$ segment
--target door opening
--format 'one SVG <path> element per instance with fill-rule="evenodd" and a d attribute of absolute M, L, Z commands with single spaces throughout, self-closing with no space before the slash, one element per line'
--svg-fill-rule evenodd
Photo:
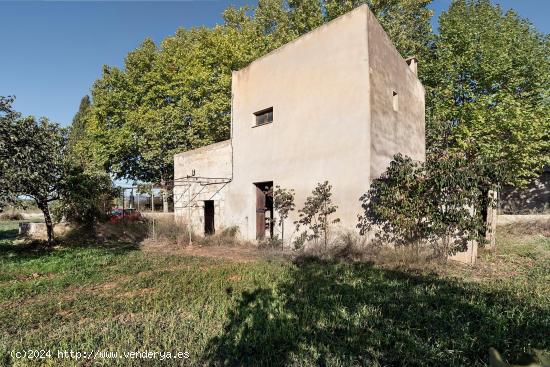
<path fill-rule="evenodd" d="M 273 238 L 274 219 L 273 198 L 273 181 L 265 182 L 255 183 L 256 191 L 256 238 L 259 240 L 266 238 Z"/>
<path fill-rule="evenodd" d="M 205 200 L 204 203 L 204 222 L 205 228 L 204 226 L 205 235 L 213 235 L 215 232 L 214 213 L 215 215 L 214 208 L 214 201 L 212 200 Z"/>

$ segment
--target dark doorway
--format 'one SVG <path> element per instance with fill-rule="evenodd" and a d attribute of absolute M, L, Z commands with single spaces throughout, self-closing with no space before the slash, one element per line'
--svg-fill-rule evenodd
<path fill-rule="evenodd" d="M 205 231 L 205 235 L 213 235 L 215 232 L 214 213 L 215 215 L 214 208 L 214 201 L 212 200 L 205 200 L 204 203 L 204 215 Z"/>
<path fill-rule="evenodd" d="M 267 236 L 273 239 L 273 232 L 274 224 L 273 217 L 274 213 L 273 206 L 273 181 L 267 182 L 255 183 L 256 191 L 256 238 L 259 240 L 263 239 Z"/>

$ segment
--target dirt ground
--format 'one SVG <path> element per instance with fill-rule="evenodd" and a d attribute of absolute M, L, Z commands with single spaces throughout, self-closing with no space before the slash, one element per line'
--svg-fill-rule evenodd
<path fill-rule="evenodd" d="M 255 247 L 249 246 L 209 246 L 187 245 L 186 246 L 178 245 L 157 241 L 145 240 L 140 245 L 141 250 L 145 252 L 160 253 L 165 254 L 187 256 L 207 257 L 221 259 L 227 259 L 240 262 L 249 262 L 258 260 L 264 258 L 269 254 L 264 251 L 259 250 Z"/>

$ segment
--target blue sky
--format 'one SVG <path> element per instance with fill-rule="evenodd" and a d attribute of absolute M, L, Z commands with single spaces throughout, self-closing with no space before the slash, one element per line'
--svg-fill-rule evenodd
<path fill-rule="evenodd" d="M 2 40 L 0 47 L 0 95 L 14 95 L 18 97 L 14 108 L 26 115 L 45 116 L 64 125 L 69 124 L 78 107 L 81 97 L 88 93 L 93 81 L 99 77 L 104 64 L 121 66 L 127 52 L 138 46 L 143 39 L 150 37 L 156 42 L 174 33 L 178 27 L 209 26 L 222 22 L 221 12 L 230 5 L 241 6 L 247 4 L 255 4 L 256 0 L 212 0 L 160 2 L 156 1 L 129 1 L 107 2 L 63 1 L 59 2 L 9 1 L 0 1 L 0 33 Z M 494 0 L 506 9 L 513 8 L 523 17 L 530 19 L 541 32 L 550 33 L 550 0 Z M 447 9 L 452 0 L 434 0 L 432 7 L 437 16 L 441 11 Z M 436 27 L 436 18 L 432 23 Z"/>

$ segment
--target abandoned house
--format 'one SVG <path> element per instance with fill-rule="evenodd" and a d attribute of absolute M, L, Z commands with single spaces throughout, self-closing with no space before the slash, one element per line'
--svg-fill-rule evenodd
<path fill-rule="evenodd" d="M 359 198 L 368 190 L 369 182 L 383 173 L 394 155 L 399 152 L 418 160 L 425 160 L 425 114 L 424 89 L 417 76 L 417 60 L 412 58 L 406 60 L 402 58 L 373 14 L 365 4 L 262 57 L 232 75 L 232 108 L 231 139 L 174 156 L 175 170 L 174 204 L 175 215 L 190 223 L 194 232 L 211 234 L 230 226 L 238 226 L 241 237 L 251 240 L 280 235 L 280 226 L 272 224 L 277 215 L 273 208 L 273 199 L 266 193 L 275 186 L 295 190 L 295 207 L 300 208 L 317 184 L 328 180 L 333 187 L 333 201 L 338 207 L 336 214 L 341 220 L 337 227 L 355 230 L 361 210 Z M 290 242 L 295 235 L 293 222 L 299 217 L 295 210 L 285 222 L 285 242 Z"/>

